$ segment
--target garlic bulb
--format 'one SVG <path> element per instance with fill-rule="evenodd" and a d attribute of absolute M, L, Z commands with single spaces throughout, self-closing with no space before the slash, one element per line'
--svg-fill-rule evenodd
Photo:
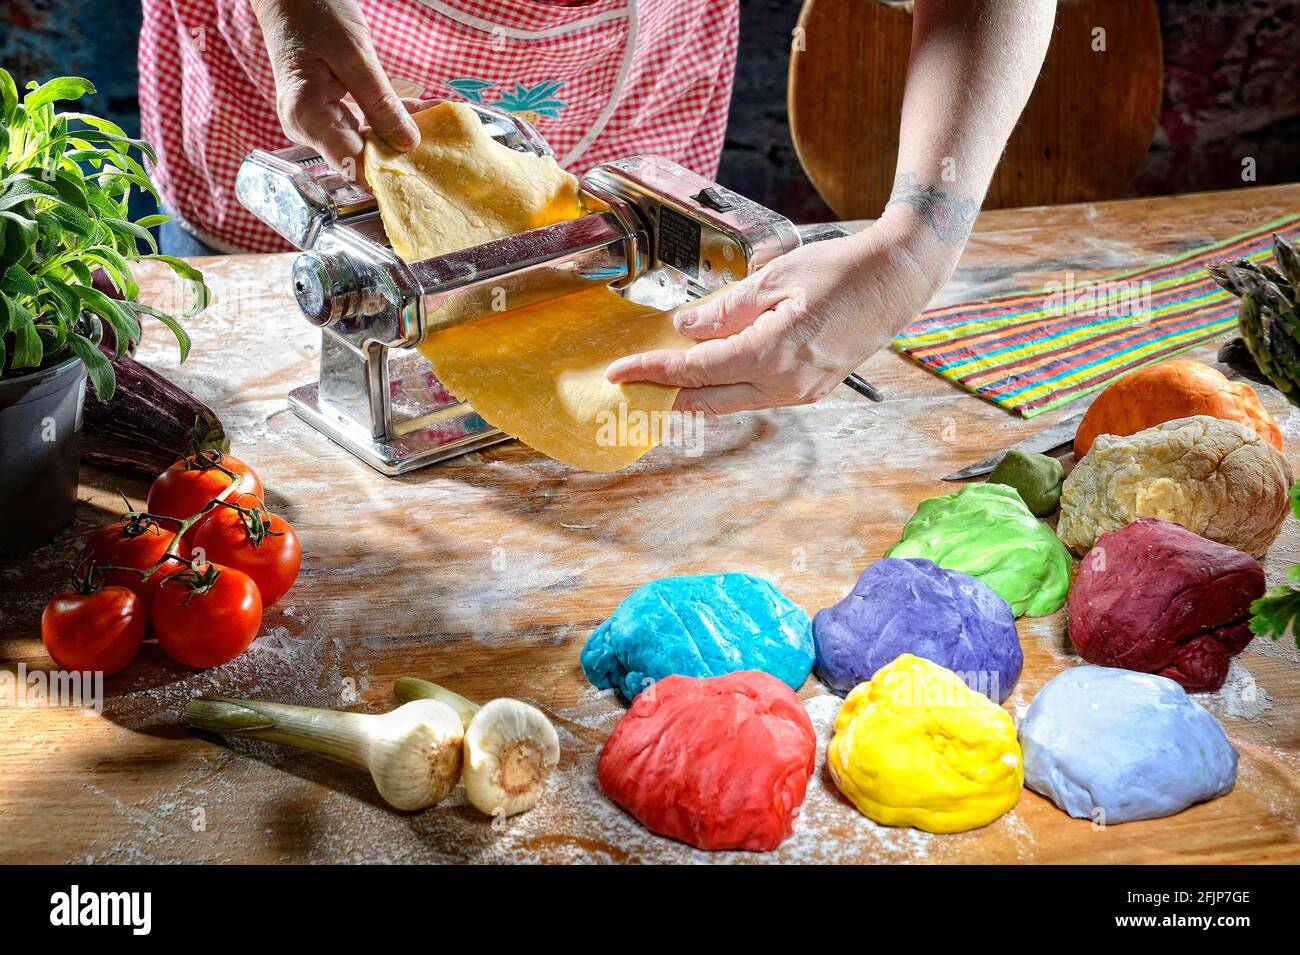
<path fill-rule="evenodd" d="M 540 709 L 515 699 L 501 698 L 480 706 L 436 684 L 412 678 L 401 678 L 395 685 L 395 692 L 400 700 L 434 699 L 446 703 L 458 712 L 465 724 L 463 778 L 468 799 L 477 809 L 490 816 L 511 816 L 535 807 L 548 777 L 558 764 L 560 753 L 558 736 L 552 724 Z"/>
<path fill-rule="evenodd" d="M 466 730 L 464 739 L 465 761 L 463 777 L 469 802 L 485 814 L 509 816 L 529 810 L 536 805 L 546 779 L 558 764 L 560 752 L 558 737 L 552 724 L 538 708 L 514 699 L 503 698 L 490 701 L 481 708 Z"/>
<path fill-rule="evenodd" d="M 463 726 L 458 715 L 446 705 L 434 700 L 410 702 L 378 718 L 367 737 L 367 764 L 380 795 L 395 808 L 407 810 L 421 809 L 437 804 L 454 788 L 462 772 Z"/>
<path fill-rule="evenodd" d="M 414 810 L 426 808 L 440 802 L 455 786 L 461 774 L 464 729 L 459 714 L 447 704 L 428 698 L 411 701 L 382 716 L 252 701 L 201 697 L 191 700 L 184 712 L 184 721 L 193 727 L 228 735 L 244 736 L 295 746 L 368 769 L 382 798 L 395 809 Z"/>

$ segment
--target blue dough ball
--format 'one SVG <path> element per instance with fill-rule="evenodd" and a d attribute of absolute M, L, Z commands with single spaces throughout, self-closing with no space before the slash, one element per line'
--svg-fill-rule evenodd
<path fill-rule="evenodd" d="M 628 701 L 654 681 L 675 674 L 696 677 L 716 676 L 742 670 L 764 670 L 797 691 L 809 674 L 814 660 L 809 615 L 767 581 L 745 574 L 730 574 L 670 577 L 647 583 L 631 593 L 591 635 L 581 653 L 582 670 L 594 686 L 601 688 L 616 687 Z"/>
<path fill-rule="evenodd" d="M 817 674 L 835 692 L 843 696 L 905 652 L 921 657 L 957 673 L 973 689 L 1000 703 L 1008 696 L 1021 672 L 1023 657 L 1012 611 L 1007 603 L 979 579 L 960 572 L 947 570 L 924 558 L 883 558 L 865 569 L 851 592 L 842 601 L 815 614 L 813 625 Z"/>
<path fill-rule="evenodd" d="M 1174 681 L 1152 674 L 1087 665 L 1067 669 L 1048 682 L 1032 701 L 1019 730 L 1027 786 L 1046 796 L 1070 815 L 1109 824 L 1163 817 L 1231 791 L 1235 781 L 1238 756 L 1217 720 Z"/>

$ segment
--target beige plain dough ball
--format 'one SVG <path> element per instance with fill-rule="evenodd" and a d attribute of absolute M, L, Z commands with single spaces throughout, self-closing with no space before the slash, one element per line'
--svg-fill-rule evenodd
<path fill-rule="evenodd" d="M 1260 557 L 1277 536 L 1288 510 L 1288 490 L 1293 476 L 1284 456 L 1252 430 L 1238 423 L 1202 415 L 1172 420 L 1129 436 L 1100 435 L 1066 480 L 1062 489 L 1058 535 L 1064 544 L 1080 556 L 1089 551 L 1100 534 L 1118 529 L 1142 517 L 1172 521 L 1202 536 Z"/>

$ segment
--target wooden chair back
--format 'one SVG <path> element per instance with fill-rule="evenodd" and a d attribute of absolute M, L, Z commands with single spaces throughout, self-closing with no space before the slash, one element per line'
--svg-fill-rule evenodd
<path fill-rule="evenodd" d="M 1159 119 L 1163 87 L 1162 46 L 1154 0 L 1061 0 L 1045 65 L 1020 121 L 1007 146 L 984 203 L 985 208 L 1018 207 L 1121 197 L 1148 150 Z M 876 0 L 804 0 L 789 70 L 788 105 L 792 137 L 805 172 L 834 213 L 841 219 L 876 218 L 891 194 L 912 25 L 912 4 Z"/>

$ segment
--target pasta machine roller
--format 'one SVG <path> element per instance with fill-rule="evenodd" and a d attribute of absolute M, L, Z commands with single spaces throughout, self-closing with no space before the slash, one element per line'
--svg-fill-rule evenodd
<path fill-rule="evenodd" d="M 585 216 L 422 261 L 403 263 L 391 249 L 373 196 L 336 172 L 308 147 L 292 147 L 272 152 L 254 151 L 241 162 L 235 189 L 242 204 L 302 252 L 292 266 L 293 290 L 305 318 L 322 330 L 319 381 L 291 390 L 288 403 L 296 414 L 377 470 L 393 476 L 508 439 L 440 385 L 427 360 L 412 347 L 442 328 L 602 285 L 643 304 L 668 309 L 743 277 L 806 242 L 846 233 L 832 225 L 798 229 L 787 218 L 658 156 L 639 156 L 598 165 L 580 179 Z M 490 136 L 510 149 L 551 156 L 547 142 L 523 118 L 471 103 Z"/>

